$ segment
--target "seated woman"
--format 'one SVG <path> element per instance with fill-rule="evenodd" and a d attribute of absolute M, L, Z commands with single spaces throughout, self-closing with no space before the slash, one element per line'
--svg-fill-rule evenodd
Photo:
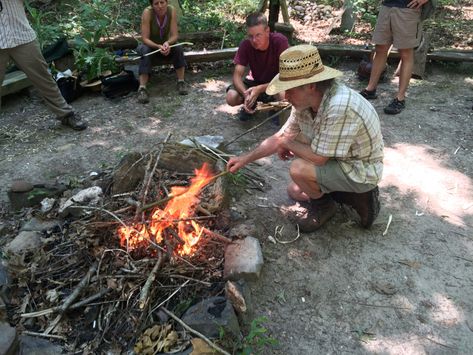
<path fill-rule="evenodd" d="M 187 94 L 184 81 L 184 75 L 186 63 L 184 56 L 182 46 L 170 47 L 171 45 L 176 43 L 178 39 L 178 31 L 176 11 L 174 7 L 168 4 L 168 0 L 149 0 L 150 6 L 144 9 L 142 16 L 141 27 L 142 43 L 137 50 L 140 55 L 144 55 L 151 52 L 160 49 L 158 53 L 141 58 L 139 68 L 139 76 L 140 86 L 138 92 L 138 103 L 149 103 L 149 95 L 146 88 L 152 69 L 153 60 L 160 56 L 171 56 L 174 67 L 176 71 L 178 81 L 177 86 L 178 94 L 183 95 Z"/>

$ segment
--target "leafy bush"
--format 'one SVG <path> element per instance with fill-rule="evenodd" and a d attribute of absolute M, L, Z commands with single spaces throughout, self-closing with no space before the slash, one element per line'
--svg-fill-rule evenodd
<path fill-rule="evenodd" d="M 59 26 L 52 20 L 55 18 L 55 14 L 52 12 L 43 12 L 33 7 L 27 2 L 25 2 L 25 6 L 30 16 L 30 23 L 34 31 L 36 32 L 38 41 L 42 50 L 45 46 L 53 43 L 63 36 L 63 32 Z"/>

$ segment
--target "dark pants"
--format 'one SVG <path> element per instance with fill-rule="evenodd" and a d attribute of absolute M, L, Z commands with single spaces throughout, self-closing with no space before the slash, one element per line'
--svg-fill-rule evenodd
<path fill-rule="evenodd" d="M 173 65 L 174 69 L 178 69 L 186 66 L 186 64 L 183 51 L 182 46 L 175 46 L 177 47 L 172 47 L 168 56 L 164 56 L 160 53 L 155 54 L 141 58 L 139 66 L 139 74 L 150 74 L 152 71 L 152 67 L 156 61 L 160 58 L 171 58 Z M 143 55 L 154 51 L 155 50 L 141 43 L 136 50 L 138 54 Z"/>

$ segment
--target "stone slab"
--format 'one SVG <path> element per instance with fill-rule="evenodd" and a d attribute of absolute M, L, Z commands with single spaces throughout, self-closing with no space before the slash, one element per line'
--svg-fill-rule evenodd
<path fill-rule="evenodd" d="M 243 279 L 249 281 L 254 281 L 258 279 L 260 275 L 262 267 L 264 263 L 260 243 L 255 237 L 248 237 L 242 240 L 238 240 L 233 243 L 228 245 L 225 254 L 224 278 L 230 280 L 236 280 Z"/>

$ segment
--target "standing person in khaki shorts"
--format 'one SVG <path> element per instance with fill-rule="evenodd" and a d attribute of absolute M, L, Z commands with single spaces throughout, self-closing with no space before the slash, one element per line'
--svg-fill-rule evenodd
<path fill-rule="evenodd" d="M 400 55 L 401 61 L 399 80 L 399 88 L 396 96 L 388 106 L 383 109 L 386 114 L 399 114 L 405 107 L 405 97 L 406 93 L 412 73 L 414 61 L 414 49 L 420 44 L 421 38 L 421 7 L 430 0 L 383 0 L 378 17 L 372 40 L 375 44 L 375 54 L 370 79 L 367 87 L 359 93 L 367 99 L 377 99 L 376 89 L 380 76 L 386 64 L 388 52 L 391 45 L 398 49 Z"/>
<path fill-rule="evenodd" d="M 291 180 L 287 188 L 288 195 L 299 203 L 289 213 L 302 232 L 312 232 L 319 228 L 336 213 L 336 201 L 354 207 L 360 218 L 361 227 L 369 228 L 377 217 L 380 205 L 378 197 L 379 193 L 377 185 L 381 178 L 383 169 L 383 144 L 379 118 L 373 106 L 359 94 L 334 78 L 341 77 L 342 72 L 323 65 L 316 47 L 309 45 L 298 45 L 285 50 L 279 57 L 279 72 L 266 88 L 266 94 L 273 95 L 285 91 L 286 98 L 293 106 L 291 114 L 285 125 L 276 133 L 266 139 L 258 146 L 248 153 L 229 159 L 227 167 L 230 172 L 234 173 L 247 164 L 264 157 L 276 154 L 283 160 L 293 159 L 289 169 Z"/>
<path fill-rule="evenodd" d="M 67 104 L 60 92 L 54 80 L 48 70 L 48 66 L 40 50 L 36 35 L 29 23 L 26 16 L 23 0 L 0 0 L 0 84 L 2 83 L 9 57 L 15 62 L 15 63 L 26 75 L 39 92 L 48 106 L 62 124 L 70 127 L 75 130 L 83 130 L 87 127 L 87 123 L 80 118 L 78 114 L 75 114 L 71 106 Z"/>

